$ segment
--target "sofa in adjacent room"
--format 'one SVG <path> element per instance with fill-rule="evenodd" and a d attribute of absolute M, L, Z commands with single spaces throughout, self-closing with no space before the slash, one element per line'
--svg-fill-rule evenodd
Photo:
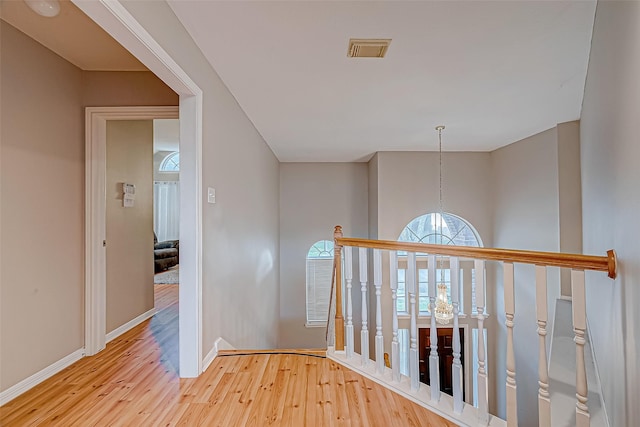
<path fill-rule="evenodd" d="M 178 264 L 179 260 L 179 240 L 170 240 L 159 242 L 154 232 L 154 262 L 155 272 L 159 272 L 165 270 Z"/>

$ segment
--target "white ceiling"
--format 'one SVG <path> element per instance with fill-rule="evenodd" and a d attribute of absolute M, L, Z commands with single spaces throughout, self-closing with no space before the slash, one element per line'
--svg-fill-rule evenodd
<path fill-rule="evenodd" d="M 445 151 L 487 151 L 503 146 L 580 116 L 596 1 L 340 1 L 231 1 L 169 0 L 170 6 L 281 161 L 344 161 L 365 160 L 378 150 L 437 150 L 436 125 L 444 124 L 443 143 Z M 349 38 L 392 38 L 391 44 L 385 59 L 355 59 L 346 57 Z"/>
<path fill-rule="evenodd" d="M 445 151 L 489 151 L 571 120 L 579 119 L 596 4 L 595 0 L 553 1 L 331 1 L 263 1 L 168 0 L 172 8 L 280 161 L 364 161 L 377 151 L 404 150 L 437 150 L 436 125 L 444 124 L 443 143 Z M 63 0 L 59 17 L 41 18 L 19 0 L 2 0 L 0 17 L 84 70 L 137 70 L 145 68 L 68 0 Z M 391 44 L 385 59 L 346 57 L 349 38 L 392 38 Z"/>

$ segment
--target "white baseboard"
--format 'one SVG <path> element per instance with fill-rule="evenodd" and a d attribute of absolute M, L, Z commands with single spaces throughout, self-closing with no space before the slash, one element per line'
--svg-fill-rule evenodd
<path fill-rule="evenodd" d="M 4 391 L 0 392 L 0 406 L 5 404 L 34 387 L 49 378 L 56 374 L 77 361 L 83 358 L 85 354 L 84 348 L 81 348 L 57 361 L 31 376 L 25 379 Z"/>
<path fill-rule="evenodd" d="M 215 341 L 213 347 L 205 357 L 203 360 L 203 367 L 202 371 L 204 372 L 211 364 L 217 355 L 220 350 L 234 350 L 235 348 L 229 343 L 221 337 L 218 337 Z"/>
<path fill-rule="evenodd" d="M 156 314 L 156 309 L 154 308 L 142 314 L 107 334 L 106 335 L 106 343 L 107 343 L 128 331 L 151 317 Z"/>

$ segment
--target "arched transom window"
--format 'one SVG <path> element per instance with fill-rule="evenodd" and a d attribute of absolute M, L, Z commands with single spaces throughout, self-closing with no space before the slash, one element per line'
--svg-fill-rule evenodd
<path fill-rule="evenodd" d="M 428 213 L 414 219 L 407 224 L 400 234 L 398 241 L 434 244 L 482 247 L 482 242 L 477 232 L 469 222 L 458 216 L 448 213 Z M 418 304 L 420 314 L 429 314 L 428 279 L 428 269 L 425 257 L 421 257 L 417 253 L 418 271 L 418 281 L 419 287 Z M 406 263 L 402 269 L 402 258 L 406 256 L 406 252 L 398 252 L 399 256 L 397 306 L 398 312 L 405 313 L 409 312 L 407 291 L 405 278 L 406 272 Z M 438 257 L 436 273 L 437 280 L 446 284 L 450 297 L 450 276 L 448 266 L 448 257 Z M 473 295 L 475 291 L 475 277 L 473 269 L 468 269 L 466 273 L 471 275 L 472 289 L 472 301 L 476 301 Z M 475 302 L 472 302 L 472 313 L 476 311 Z"/>
<path fill-rule="evenodd" d="M 172 152 L 165 157 L 161 163 L 159 167 L 159 172 L 178 172 L 180 169 L 180 152 Z"/>

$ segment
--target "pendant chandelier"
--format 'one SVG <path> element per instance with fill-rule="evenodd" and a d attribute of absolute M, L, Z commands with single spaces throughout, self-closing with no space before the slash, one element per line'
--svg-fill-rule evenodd
<path fill-rule="evenodd" d="M 448 324 L 453 317 L 453 305 L 450 303 L 447 292 L 447 287 L 444 278 L 444 255 L 440 259 L 440 282 L 437 286 L 437 295 L 434 309 L 436 321 L 440 324 Z M 439 217 L 440 225 L 440 244 L 443 244 L 442 234 L 443 232 L 443 212 L 442 169 L 442 132 L 445 128 L 445 126 L 441 125 L 435 128 L 438 133 L 439 145 L 439 207 L 440 213 Z"/>

